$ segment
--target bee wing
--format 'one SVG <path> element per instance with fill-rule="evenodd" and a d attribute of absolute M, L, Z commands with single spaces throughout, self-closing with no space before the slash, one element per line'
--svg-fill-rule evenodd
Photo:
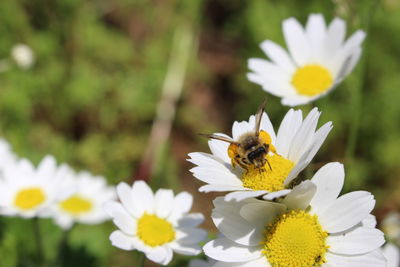
<path fill-rule="evenodd" d="M 207 138 L 214 139 L 227 142 L 229 143 L 233 143 L 235 144 L 237 143 L 233 140 L 229 138 L 222 136 L 214 134 L 198 134 L 200 135 Z"/>
<path fill-rule="evenodd" d="M 255 132 L 256 136 L 258 136 L 260 131 L 260 126 L 263 113 L 265 109 L 266 101 L 265 99 L 262 104 L 260 106 L 257 112 L 255 120 Z"/>

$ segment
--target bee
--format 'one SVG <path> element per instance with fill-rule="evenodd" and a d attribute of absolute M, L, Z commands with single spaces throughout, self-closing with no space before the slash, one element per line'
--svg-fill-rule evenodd
<path fill-rule="evenodd" d="M 260 172 L 265 170 L 264 169 L 265 164 L 268 164 L 270 170 L 273 170 L 267 158 L 268 152 L 276 153 L 276 150 L 272 143 L 272 140 L 269 134 L 263 130 L 260 130 L 261 119 L 264 112 L 266 102 L 264 101 L 259 108 L 256 115 L 254 131 L 251 131 L 243 134 L 235 141 L 226 137 L 213 134 L 200 134 L 210 139 L 214 139 L 230 143 L 228 150 L 228 155 L 231 160 L 231 163 L 233 167 L 239 166 L 245 170 L 248 171 L 251 167 L 259 169 Z"/>

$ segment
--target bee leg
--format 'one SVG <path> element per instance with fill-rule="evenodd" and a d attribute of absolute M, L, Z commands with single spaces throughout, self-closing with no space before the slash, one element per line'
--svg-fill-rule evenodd
<path fill-rule="evenodd" d="M 271 171 L 272 171 L 272 168 L 268 160 L 266 158 L 266 161 Z"/>

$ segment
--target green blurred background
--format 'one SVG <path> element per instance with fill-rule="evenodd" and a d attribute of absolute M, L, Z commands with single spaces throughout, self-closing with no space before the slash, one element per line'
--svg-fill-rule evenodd
<path fill-rule="evenodd" d="M 283 45 L 281 23 L 283 19 L 294 16 L 304 24 L 309 13 L 323 13 L 328 21 L 337 15 L 348 21 L 348 35 L 360 28 L 367 31 L 362 58 L 355 70 L 339 87 L 326 97 L 302 108 L 306 113 L 315 105 L 322 111 L 321 122 L 333 121 L 334 128 L 311 165 L 303 173 L 303 177 L 310 177 L 322 165 L 333 160 L 345 163 L 346 179 L 345 190 L 370 190 L 378 200 L 375 213 L 380 219 L 390 210 L 400 210 L 400 2 L 395 0 L 368 1 L 335 0 L 331 1 L 249 0 L 234 1 L 230 0 L 146 0 L 2 0 L 0 4 L 0 59 L 11 60 L 10 51 L 16 43 L 28 44 L 34 52 L 35 62 L 32 68 L 24 70 L 13 64 L 0 74 L 0 134 L 9 141 L 19 156 L 28 158 L 37 163 L 45 154 L 52 154 L 61 162 L 66 162 L 79 170 L 86 169 L 94 173 L 106 176 L 112 185 L 122 181 L 132 182 L 134 178 L 149 179 L 154 189 L 161 187 L 173 188 L 176 192 L 186 190 L 194 194 L 195 200 L 194 210 L 210 215 L 211 201 L 216 194 L 200 194 L 196 191 L 202 183 L 194 179 L 188 171 L 192 166 L 186 161 L 187 153 L 195 151 L 208 152 L 206 141 L 198 136 L 199 132 L 230 132 L 232 121 L 248 119 L 267 95 L 259 86 L 246 81 L 247 61 L 248 57 L 264 57 L 258 43 L 266 39 L 271 39 Z M 63 266 L 135 266 L 136 253 L 121 251 L 111 246 L 108 236 L 115 227 L 110 222 L 100 226 L 76 226 L 68 238 L 68 245 L 62 250 Z M 0 218 L 0 244 L 1 266 L 36 266 L 34 259 L 35 248 L 29 221 L 15 218 Z M 57 254 L 57 243 L 63 234 L 50 220 L 41 220 L 47 258 L 54 259 Z M 276 97 L 268 96 L 267 111 L 277 127 L 287 110 Z M 176 256 L 170 266 L 186 266 L 188 258 Z M 213 231 L 212 223 L 208 220 L 203 226 Z"/>

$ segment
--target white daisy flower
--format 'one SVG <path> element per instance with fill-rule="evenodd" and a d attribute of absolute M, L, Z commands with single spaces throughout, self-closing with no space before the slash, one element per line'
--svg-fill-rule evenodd
<path fill-rule="evenodd" d="M 253 58 L 249 60 L 248 66 L 251 71 L 247 76 L 250 81 L 261 85 L 263 90 L 282 98 L 282 105 L 295 106 L 308 103 L 315 100 L 328 93 L 344 79 L 353 69 L 359 60 L 362 50 L 361 45 L 365 37 L 365 33 L 359 29 L 345 41 L 346 29 L 346 22 L 336 17 L 330 25 L 326 25 L 324 18 L 321 14 L 313 14 L 309 16 L 305 29 L 294 17 L 283 21 L 283 32 L 288 49 L 288 52 L 274 42 L 267 40 L 261 43 L 261 48 L 271 60 Z"/>
<path fill-rule="evenodd" d="M 329 163 L 321 168 L 314 176 L 311 181 L 305 181 L 293 189 L 285 198 L 282 203 L 278 203 L 253 199 L 247 199 L 241 202 L 227 201 L 220 197 L 213 201 L 215 206 L 212 215 L 212 219 L 219 230 L 225 237 L 216 239 L 207 243 L 203 248 L 206 255 L 224 263 L 217 263 L 214 267 L 240 266 L 253 267 L 281 267 L 314 266 L 331 267 L 335 266 L 346 267 L 372 267 L 385 266 L 386 262 L 379 248 L 384 242 L 383 232 L 370 226 L 370 214 L 375 204 L 374 198 L 369 192 L 363 191 L 351 192 L 338 197 L 344 183 L 344 172 L 343 165 L 338 163 Z"/>
<path fill-rule="evenodd" d="M 116 198 L 116 193 L 114 187 L 108 186 L 105 178 L 100 176 L 95 176 L 87 172 L 82 172 L 76 173 L 71 169 L 71 175 L 65 178 L 62 184 L 62 188 L 74 188 L 74 193 L 69 197 L 53 205 L 53 217 L 59 226 L 64 229 L 68 229 L 76 222 L 84 224 L 98 224 L 111 218 L 104 211 L 103 206 L 105 202 L 112 200 Z"/>
<path fill-rule="evenodd" d="M 385 257 L 387 261 L 387 263 L 386 267 L 400 267 L 400 251 L 398 247 L 391 243 L 387 243 L 382 249 L 382 252 Z"/>
<path fill-rule="evenodd" d="M 276 135 L 267 114 L 264 112 L 261 118 L 260 130 L 264 132 L 265 135 L 269 136 L 271 141 L 269 154 L 267 156 L 268 161 L 262 171 L 258 168 L 251 168 L 246 171 L 237 166 L 233 167 L 231 163 L 231 159 L 228 154 L 229 143 L 222 141 L 213 139 L 208 142 L 212 154 L 203 153 L 197 152 L 188 154 L 191 158 L 187 160 L 198 165 L 190 170 L 196 178 L 208 184 L 200 187 L 199 191 L 203 192 L 218 191 L 236 191 L 227 195 L 227 200 L 234 198 L 239 201 L 245 198 L 265 195 L 265 199 L 271 199 L 285 195 L 290 192 L 290 184 L 295 177 L 308 165 L 315 155 L 326 138 L 332 127 L 330 121 L 317 130 L 316 129 L 320 113 L 315 107 L 303 121 L 302 110 L 290 110 L 285 116 Z M 255 131 L 255 116 L 251 116 L 249 121 L 234 122 L 232 129 L 232 137 L 234 141 L 239 140 L 244 134 Z M 224 137 L 230 139 L 229 136 L 222 134 L 216 134 Z"/>
<path fill-rule="evenodd" d="M 152 261 L 166 266 L 171 260 L 174 252 L 186 255 L 196 255 L 200 253 L 202 248 L 197 244 L 206 238 L 206 232 L 196 227 L 203 222 L 204 218 L 202 214 L 198 213 L 188 213 L 191 208 L 193 200 L 192 196 L 186 192 L 182 192 L 175 196 L 172 190 L 164 189 L 160 189 L 154 194 L 148 185 L 142 181 L 136 181 L 131 187 L 125 183 L 120 183 L 117 187 L 117 193 L 121 203 L 113 201 L 106 203 L 104 207 L 106 212 L 113 218 L 114 223 L 118 226 L 119 230 L 115 231 L 110 235 L 110 239 L 113 245 L 124 250 L 138 250 L 146 254 L 146 257 Z"/>
<path fill-rule="evenodd" d="M 390 213 L 386 215 L 384 219 L 382 221 L 381 228 L 387 236 L 389 240 L 391 240 L 396 243 L 400 244 L 400 214 L 395 212 L 390 212 Z"/>
<path fill-rule="evenodd" d="M 13 216 L 17 215 L 26 218 L 37 217 L 48 217 L 51 215 L 50 210 L 50 206 L 56 201 L 66 198 L 72 192 L 58 186 L 68 174 L 68 169 L 65 165 L 57 166 L 55 159 L 51 156 L 46 156 L 39 164 L 36 169 L 31 162 L 25 159 L 21 159 L 12 164 L 5 166 L 0 176 L 0 212 L 2 215 Z"/>

